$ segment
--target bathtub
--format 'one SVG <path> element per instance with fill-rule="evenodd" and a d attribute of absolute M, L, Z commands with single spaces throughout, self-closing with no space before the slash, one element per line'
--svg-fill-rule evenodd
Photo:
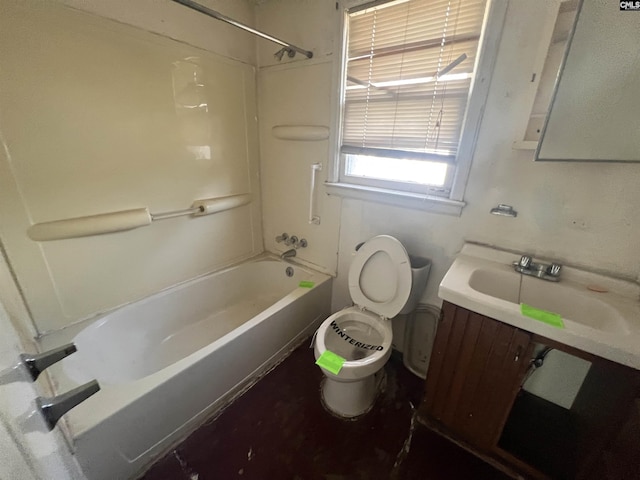
<path fill-rule="evenodd" d="M 79 350 L 50 369 L 50 379 L 56 392 L 61 393 L 95 378 L 101 384 L 102 390 L 65 415 L 67 433 L 77 458 L 89 480 L 125 479 L 137 476 L 151 463 L 210 416 L 216 413 L 287 355 L 290 350 L 311 334 L 330 313 L 331 277 L 269 256 L 263 256 L 164 291 L 101 316 L 45 336 L 40 340 L 43 349 L 73 341 Z M 299 287 L 301 281 L 313 281 L 313 288 Z M 310 351 L 309 361 L 314 362 Z"/>

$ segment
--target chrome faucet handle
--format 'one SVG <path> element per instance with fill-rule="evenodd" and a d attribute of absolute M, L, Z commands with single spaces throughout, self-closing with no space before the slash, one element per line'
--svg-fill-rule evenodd
<path fill-rule="evenodd" d="M 529 269 L 531 267 L 532 263 L 532 257 L 529 255 L 522 255 L 518 263 L 518 266 L 525 269 Z"/>
<path fill-rule="evenodd" d="M 293 235 L 286 240 L 285 241 L 285 245 L 289 246 L 293 245 L 296 249 L 299 241 L 297 236 Z"/>
<path fill-rule="evenodd" d="M 280 235 L 275 237 L 275 239 L 277 243 L 280 243 L 284 241 L 286 242 L 289 237 L 289 235 L 285 232 Z"/>
<path fill-rule="evenodd" d="M 41 372 L 50 366 L 77 351 L 76 346 L 72 343 L 70 343 L 48 351 L 38 354 L 31 355 L 27 354 L 21 354 L 20 357 L 21 363 L 24 365 L 31 376 L 33 381 L 37 379 Z"/>
<path fill-rule="evenodd" d="M 92 381 L 73 389 L 66 393 L 49 398 L 39 397 L 36 398 L 36 404 L 38 408 L 43 416 L 49 430 L 53 430 L 59 419 L 70 410 L 100 390 L 100 386 L 96 380 Z"/>
<path fill-rule="evenodd" d="M 308 245 L 308 243 L 306 239 L 303 238 L 299 240 L 298 246 L 301 248 L 306 248 Z"/>
<path fill-rule="evenodd" d="M 549 275 L 554 277 L 558 277 L 560 274 L 562 268 L 562 264 L 552 263 L 547 267 L 546 272 Z"/>

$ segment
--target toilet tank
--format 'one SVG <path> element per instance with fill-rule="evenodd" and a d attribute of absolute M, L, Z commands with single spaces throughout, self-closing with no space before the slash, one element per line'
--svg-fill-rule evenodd
<path fill-rule="evenodd" d="M 426 288 L 431 266 L 431 260 L 423 257 L 409 255 L 412 274 L 412 285 L 409 297 L 406 304 L 399 313 L 402 314 L 406 314 L 415 310 Z"/>

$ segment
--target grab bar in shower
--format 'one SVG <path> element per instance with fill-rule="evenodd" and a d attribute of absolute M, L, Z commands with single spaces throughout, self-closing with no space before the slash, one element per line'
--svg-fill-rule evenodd
<path fill-rule="evenodd" d="M 322 170 L 322 164 L 318 163 L 311 164 L 310 194 L 309 201 L 309 224 L 313 224 L 320 225 L 320 217 L 314 213 L 315 209 L 314 207 L 315 201 L 315 193 L 316 179 L 316 175 L 318 171 Z"/>
<path fill-rule="evenodd" d="M 224 22 L 262 38 L 283 46 L 284 47 L 273 55 L 280 61 L 286 52 L 289 58 L 293 58 L 297 52 L 302 54 L 309 58 L 313 58 L 313 52 L 306 50 L 261 31 L 251 27 L 224 15 L 216 11 L 191 0 L 172 0 L 172 1 L 213 18 Z"/>
<path fill-rule="evenodd" d="M 33 225 L 27 229 L 27 234 L 33 241 L 46 241 L 73 238 L 125 231 L 149 225 L 154 221 L 158 221 L 185 215 L 202 216 L 220 212 L 245 205 L 251 202 L 251 194 L 239 194 L 223 197 L 196 200 L 191 207 L 185 209 L 159 213 L 150 213 L 147 207 L 65 219 L 39 223 Z"/>

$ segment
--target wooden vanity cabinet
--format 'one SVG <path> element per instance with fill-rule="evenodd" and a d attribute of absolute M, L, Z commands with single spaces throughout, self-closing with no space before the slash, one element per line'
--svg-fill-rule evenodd
<path fill-rule="evenodd" d="M 613 362 L 519 329 L 460 307 L 445 301 L 435 339 L 425 386 L 425 394 L 418 411 L 418 421 L 516 478 L 603 480 L 640 479 L 640 371 Z M 591 367 L 570 409 L 565 409 L 522 390 L 536 348 L 541 346 L 561 350 L 591 362 Z"/>
<path fill-rule="evenodd" d="M 419 412 L 423 422 L 449 433 L 483 451 L 491 451 L 497 444 L 507 417 L 527 370 L 534 346 L 529 333 L 444 301 L 442 314 L 434 344 L 426 382 L 426 393 Z"/>

